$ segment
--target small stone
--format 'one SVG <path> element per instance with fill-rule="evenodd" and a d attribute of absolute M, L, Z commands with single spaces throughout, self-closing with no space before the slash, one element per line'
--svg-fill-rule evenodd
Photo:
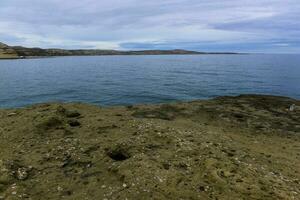
<path fill-rule="evenodd" d="M 28 170 L 25 168 L 19 168 L 17 171 L 16 175 L 19 180 L 23 180 L 27 179 L 29 174 L 28 175 Z"/>
<path fill-rule="evenodd" d="M 57 188 L 58 191 L 63 191 L 63 188 L 59 186 Z"/>
<path fill-rule="evenodd" d="M 295 110 L 295 106 L 297 105 L 293 104 L 292 104 L 289 109 L 289 111 L 293 112 Z"/>
<path fill-rule="evenodd" d="M 240 183 L 244 181 L 242 179 L 238 179 L 237 178 L 236 182 Z"/>
<path fill-rule="evenodd" d="M 125 189 L 127 186 L 127 184 L 124 183 L 123 186 Z"/>
<path fill-rule="evenodd" d="M 203 192 L 204 190 L 205 192 L 205 187 L 203 186 L 199 186 L 199 191 Z"/>

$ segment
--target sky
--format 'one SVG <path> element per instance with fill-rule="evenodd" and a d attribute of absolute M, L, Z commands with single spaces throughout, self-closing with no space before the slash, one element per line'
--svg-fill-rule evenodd
<path fill-rule="evenodd" d="M 212 51 L 271 53 L 300 53 L 300 0 L 193 0 L 59 0 L 0 0 L 0 41 L 10 45 L 20 45 L 29 47 L 80 49 L 106 49 L 129 50 L 160 49 L 182 49 L 214 52 Z"/>

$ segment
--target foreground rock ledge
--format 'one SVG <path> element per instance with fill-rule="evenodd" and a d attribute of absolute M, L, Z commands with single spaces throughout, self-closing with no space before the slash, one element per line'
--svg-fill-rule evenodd
<path fill-rule="evenodd" d="M 0 199 L 198 199 L 300 199 L 300 101 L 282 97 L 248 95 L 235 97 L 222 97 L 210 100 L 160 105 L 146 105 L 104 108 L 81 104 L 41 104 L 22 109 L 0 110 Z"/>

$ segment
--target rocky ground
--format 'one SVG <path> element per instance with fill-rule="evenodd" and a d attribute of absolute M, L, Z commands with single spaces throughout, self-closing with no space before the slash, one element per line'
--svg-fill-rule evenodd
<path fill-rule="evenodd" d="M 82 104 L 63 104 L 53 103 L 36 105 L 21 109 L 0 110 L 0 199 L 105 199 L 109 200 L 116 199 L 245 199 L 300 199 L 300 101 L 283 97 L 245 95 L 237 97 L 222 97 L 210 100 L 160 105 L 145 105 L 105 108 Z"/>

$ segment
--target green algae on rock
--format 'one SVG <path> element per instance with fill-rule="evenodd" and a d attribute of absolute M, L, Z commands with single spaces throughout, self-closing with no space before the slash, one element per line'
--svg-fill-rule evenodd
<path fill-rule="evenodd" d="M 82 104 L 40 104 L 25 108 L 0 110 L 0 198 L 5 199 L 146 199 L 300 199 L 300 153 L 300 102 L 291 98 L 256 95 L 243 95 L 236 97 L 221 97 L 211 100 L 207 100 L 158 105 L 141 105 L 105 108 Z M 294 105 L 291 111 L 290 105 Z"/>

